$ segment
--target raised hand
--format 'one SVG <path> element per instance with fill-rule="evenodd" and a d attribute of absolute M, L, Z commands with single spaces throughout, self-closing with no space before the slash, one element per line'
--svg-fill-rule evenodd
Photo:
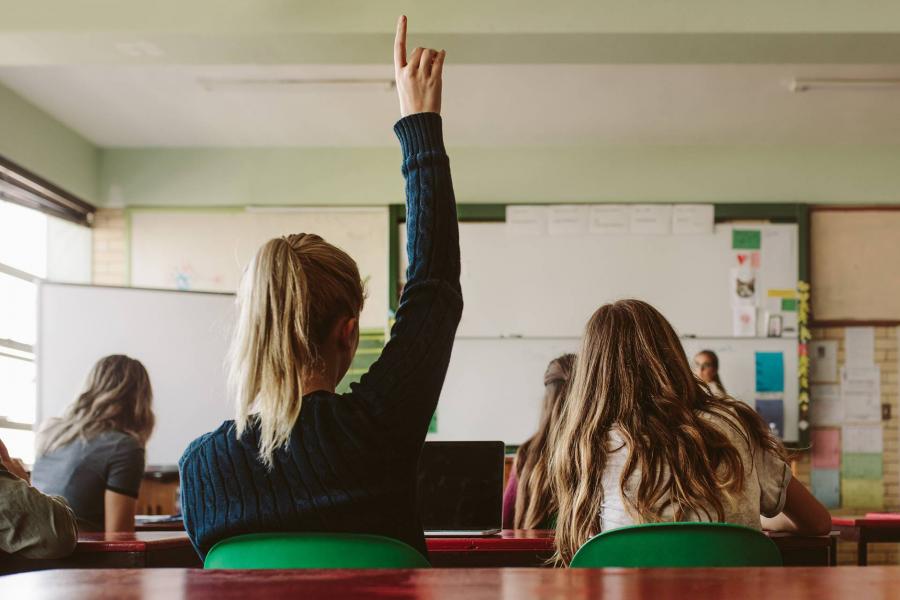
<path fill-rule="evenodd" d="M 429 112 L 440 113 L 442 81 L 442 69 L 446 52 L 445 50 L 424 49 L 420 47 L 415 48 L 407 60 L 406 44 L 407 20 L 405 16 L 401 16 L 397 24 L 394 51 L 395 76 L 400 103 L 401 117 L 416 113 Z"/>

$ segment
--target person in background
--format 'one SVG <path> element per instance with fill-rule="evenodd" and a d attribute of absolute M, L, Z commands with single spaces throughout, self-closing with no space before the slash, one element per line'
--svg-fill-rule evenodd
<path fill-rule="evenodd" d="M 727 392 L 723 384 L 719 375 L 719 361 L 717 355 L 712 350 L 703 350 L 696 354 L 693 360 L 696 375 L 708 386 L 713 394 L 718 397 L 723 397 L 727 396 Z"/>
<path fill-rule="evenodd" d="M 541 417 L 537 432 L 519 447 L 503 498 L 503 529 L 549 529 L 556 512 L 556 506 L 550 485 L 549 458 L 549 441 L 552 431 L 557 427 L 575 360 L 575 354 L 566 354 L 551 360 L 544 375 L 544 399 Z"/>
<path fill-rule="evenodd" d="M 364 291 L 358 268 L 352 257 L 313 234 L 299 233 L 267 241 L 248 265 L 237 294 L 238 313 L 228 369 L 231 393 L 237 404 L 237 417 L 191 443 L 179 461 L 185 529 L 201 557 L 217 542 L 239 534 L 267 531 L 306 531 L 374 534 L 398 539 L 428 556 L 416 500 L 417 464 L 446 373 L 463 304 L 460 282 L 460 255 L 455 201 L 440 117 L 442 71 L 445 53 L 421 48 L 406 54 L 406 18 L 398 20 L 393 61 L 402 117 L 394 126 L 403 154 L 402 170 L 406 183 L 409 267 L 394 326 L 379 358 L 347 394 L 335 393 L 357 350 Z"/>
<path fill-rule="evenodd" d="M 783 446 L 753 409 L 736 400 L 714 396 L 692 373 L 673 327 L 655 308 L 640 300 L 624 300 L 599 307 L 587 324 L 557 434 L 551 441 L 551 467 L 558 508 L 555 542 L 557 562 L 567 565 L 580 546 L 597 533 L 629 525 L 669 521 L 729 522 L 758 529 L 764 528 L 810 535 L 826 535 L 832 526 L 829 512 L 791 473 Z"/>
<path fill-rule="evenodd" d="M 0 439 L 0 552 L 33 559 L 51 559 L 68 556 L 76 547 L 78 531 L 75 518 L 62 498 L 45 495 L 30 485 L 27 471 L 21 461 L 10 457 L 4 443 Z"/>
<path fill-rule="evenodd" d="M 153 430 L 155 418 L 151 408 L 152 390 L 148 373 L 139 361 L 124 355 L 112 355 L 100 359 L 89 374 L 85 389 L 60 418 L 49 421 L 39 433 L 38 455 L 32 474 L 33 484 L 45 493 L 63 496 L 73 509 L 81 529 L 85 531 L 133 531 L 136 503 L 145 467 L 145 446 Z"/>

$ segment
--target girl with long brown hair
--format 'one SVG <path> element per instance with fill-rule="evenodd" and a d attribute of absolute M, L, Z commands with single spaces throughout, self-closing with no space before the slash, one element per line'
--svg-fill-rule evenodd
<path fill-rule="evenodd" d="M 136 502 L 145 467 L 145 447 L 154 427 L 155 418 L 151 408 L 152 390 L 148 373 L 139 361 L 124 355 L 110 355 L 99 360 L 89 374 L 84 390 L 61 418 L 50 420 L 39 433 L 38 456 L 33 469 L 32 484 L 45 493 L 64 497 L 74 511 L 81 531 L 133 531 Z"/>
<path fill-rule="evenodd" d="M 603 531 L 632 524 L 679 521 L 729 522 L 753 527 L 822 535 L 830 529 L 830 514 L 791 473 L 782 444 L 769 431 L 762 419 L 747 405 L 729 398 L 717 398 L 693 375 L 675 330 L 650 304 L 637 300 L 625 300 L 599 307 L 587 324 L 559 429 L 554 437 L 551 468 L 558 509 L 556 530 L 557 560 L 566 565 L 580 546 L 591 537 Z"/>
<path fill-rule="evenodd" d="M 548 466 L 550 437 L 558 423 L 575 359 L 574 354 L 565 354 L 554 359 L 550 362 L 544 375 L 544 399 L 538 431 L 519 447 L 503 498 L 503 527 L 521 529 L 548 529 L 556 512 L 556 504 L 552 493 Z"/>

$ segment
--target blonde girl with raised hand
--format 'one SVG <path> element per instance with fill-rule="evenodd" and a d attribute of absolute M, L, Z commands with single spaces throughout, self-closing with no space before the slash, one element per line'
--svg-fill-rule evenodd
<path fill-rule="evenodd" d="M 356 354 L 364 292 L 357 265 L 349 255 L 314 234 L 300 233 L 270 240 L 261 247 L 244 274 L 238 295 L 239 312 L 229 365 L 231 393 L 237 404 L 237 417 L 191 443 L 180 461 L 184 522 L 190 538 L 202 556 L 219 540 L 243 533 L 270 531 L 350 532 L 376 534 L 402 540 L 427 555 L 416 500 L 416 466 L 442 386 L 463 304 L 459 280 L 460 266 L 456 209 L 439 113 L 444 52 L 419 48 L 406 55 L 406 18 L 399 19 L 395 43 L 395 70 L 402 117 L 394 126 L 403 153 L 402 172 L 406 180 L 409 271 L 391 335 L 379 359 L 347 394 L 334 393 Z"/>
<path fill-rule="evenodd" d="M 586 325 L 560 427 L 552 443 L 551 469 L 558 508 L 556 531 L 557 561 L 566 565 L 581 545 L 603 531 L 634 524 L 679 521 L 727 522 L 753 527 L 815 535 L 829 532 L 831 521 L 829 513 L 791 473 L 782 444 L 770 432 L 758 414 L 745 403 L 715 396 L 693 375 L 677 334 L 665 318 L 649 304 L 636 300 L 625 300 L 599 307 Z"/>
<path fill-rule="evenodd" d="M 99 360 L 89 374 L 84 390 L 60 418 L 50 420 L 38 435 L 38 456 L 32 472 L 32 484 L 44 493 L 65 498 L 77 518 L 79 529 L 85 531 L 133 532 L 137 500 L 145 468 L 145 447 L 154 427 L 155 419 L 152 409 L 152 389 L 148 373 L 140 361 L 124 355 L 110 355 Z"/>

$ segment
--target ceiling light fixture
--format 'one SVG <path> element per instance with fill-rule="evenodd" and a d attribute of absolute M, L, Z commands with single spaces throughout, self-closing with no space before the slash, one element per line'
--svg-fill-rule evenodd
<path fill-rule="evenodd" d="M 794 78 L 789 85 L 790 91 L 796 93 L 812 91 L 900 91 L 900 78 Z"/>
<path fill-rule="evenodd" d="M 301 92 L 370 92 L 374 91 L 391 92 L 395 89 L 395 82 L 393 78 L 242 78 L 220 78 L 201 78 L 197 81 L 206 91 L 213 92 L 226 91 Z"/>

